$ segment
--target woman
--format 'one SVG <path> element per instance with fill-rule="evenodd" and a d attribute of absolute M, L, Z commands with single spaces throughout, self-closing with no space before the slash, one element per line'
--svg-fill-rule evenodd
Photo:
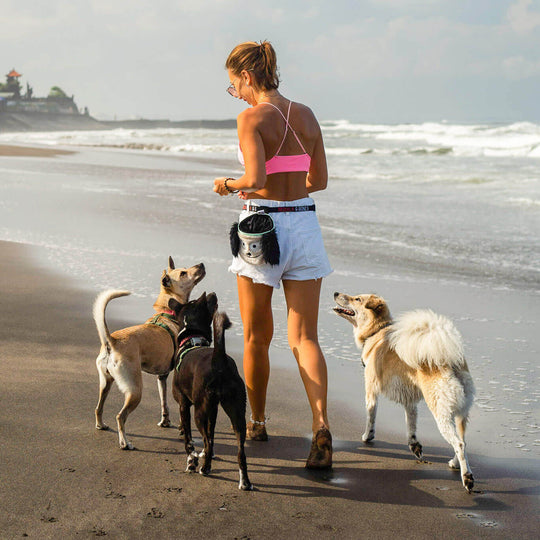
<path fill-rule="evenodd" d="M 263 441 L 267 440 L 265 409 L 269 369 L 269 347 L 273 333 L 271 301 L 273 291 L 282 281 L 287 305 L 288 342 L 297 361 L 313 415 L 313 439 L 306 468 L 329 468 L 332 464 L 332 442 L 327 415 L 327 374 L 326 363 L 318 342 L 317 329 L 321 280 L 332 271 L 325 252 L 313 202 L 308 193 L 325 189 L 327 185 L 327 164 L 320 126 L 311 110 L 302 104 L 291 102 L 279 93 L 276 56 L 271 43 L 244 42 L 233 49 L 226 62 L 230 83 L 228 91 L 232 96 L 244 100 L 251 106 L 238 116 L 239 158 L 246 172 L 238 179 L 221 177 L 214 180 L 214 191 L 223 197 L 235 193 L 246 201 L 239 221 L 262 210 L 273 218 L 279 246 L 279 263 L 258 265 L 246 262 L 246 257 L 235 257 L 229 270 L 237 274 L 240 310 L 244 331 L 244 373 L 252 415 L 247 427 L 247 439 Z"/>

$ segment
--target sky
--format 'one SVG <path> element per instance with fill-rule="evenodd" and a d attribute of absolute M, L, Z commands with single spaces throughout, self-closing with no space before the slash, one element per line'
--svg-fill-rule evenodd
<path fill-rule="evenodd" d="M 51 86 L 59 86 L 69 95 L 74 95 L 79 108 L 88 107 L 91 115 L 103 119 L 143 118 L 180 120 L 234 118 L 247 105 L 224 92 L 229 83 L 224 64 L 229 52 L 240 42 L 268 39 L 276 48 L 281 83 L 280 90 L 286 97 L 310 105 L 320 120 L 348 120 L 353 122 L 386 123 L 441 121 L 470 123 L 540 121 L 540 0 L 274 0 L 270 2 L 230 0 L 0 0 L 0 69 L 5 75 L 13 68 L 22 73 L 21 84 L 30 83 L 36 96 L 47 95 Z"/>

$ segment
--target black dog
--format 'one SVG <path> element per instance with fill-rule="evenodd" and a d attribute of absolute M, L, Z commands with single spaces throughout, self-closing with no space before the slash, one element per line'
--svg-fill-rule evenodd
<path fill-rule="evenodd" d="M 215 293 L 203 293 L 201 297 L 182 306 L 172 298 L 168 306 L 177 313 L 177 317 L 184 327 L 178 336 L 179 348 L 177 368 L 174 373 L 173 395 L 180 408 L 181 423 L 184 431 L 184 439 L 187 456 L 187 472 L 196 472 L 199 456 L 195 451 L 191 434 L 191 405 L 193 405 L 196 425 L 203 438 L 204 444 L 204 461 L 199 473 L 207 476 L 211 470 L 214 442 L 214 433 L 218 409 L 220 404 L 230 419 L 238 444 L 238 459 L 240 479 L 239 490 L 251 490 L 252 486 L 248 478 L 246 458 L 244 448 L 246 433 L 246 392 L 244 383 L 239 374 L 234 360 L 225 353 L 224 331 L 231 326 L 228 316 L 224 313 L 217 313 L 217 298 Z M 212 319 L 215 348 L 208 347 L 212 340 Z"/>

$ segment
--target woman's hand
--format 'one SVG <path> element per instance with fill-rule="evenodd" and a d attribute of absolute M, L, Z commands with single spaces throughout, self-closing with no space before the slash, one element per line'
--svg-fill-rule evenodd
<path fill-rule="evenodd" d="M 225 188 L 225 181 L 228 177 L 218 177 L 220 178 L 215 178 L 214 183 L 213 191 L 220 195 L 221 196 L 226 196 L 231 194 L 231 192 Z"/>

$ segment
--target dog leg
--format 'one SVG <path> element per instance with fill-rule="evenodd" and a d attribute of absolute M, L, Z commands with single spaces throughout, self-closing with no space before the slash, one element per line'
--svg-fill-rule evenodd
<path fill-rule="evenodd" d="M 186 472 L 190 473 L 195 472 L 198 465 L 198 455 L 192 442 L 191 425 L 191 413 L 190 411 L 191 405 L 189 401 L 185 396 L 181 395 L 180 398 L 180 415 L 182 424 L 184 427 L 183 433 L 184 439 L 185 451 L 187 455 L 187 461 Z"/>
<path fill-rule="evenodd" d="M 468 461 L 466 454 L 464 436 L 466 419 L 447 416 L 449 417 L 436 418 L 439 429 L 444 438 L 451 444 L 455 452 L 455 456 L 449 463 L 450 466 L 457 465 L 456 460 L 460 467 L 463 486 L 470 493 L 474 485 L 474 479 Z"/>
<path fill-rule="evenodd" d="M 199 431 L 202 435 L 204 447 L 203 453 L 204 459 L 203 464 L 199 471 L 200 474 L 206 476 L 211 473 L 211 465 L 213 454 L 213 427 L 214 429 L 217 415 L 217 405 L 216 410 L 209 413 L 198 408 L 195 412 L 195 422 Z"/>
<path fill-rule="evenodd" d="M 416 437 L 417 419 L 417 406 L 416 402 L 411 404 L 405 404 L 406 422 L 407 426 L 408 444 L 411 451 L 418 459 L 422 459 L 422 445 L 418 441 Z"/>
<path fill-rule="evenodd" d="M 377 408 L 377 395 L 373 393 L 373 392 L 366 388 L 366 428 L 361 440 L 365 443 L 371 442 L 375 436 L 375 423 Z"/>
<path fill-rule="evenodd" d="M 181 411 L 181 405 L 183 398 L 182 394 L 174 383 L 174 378 L 173 380 L 172 390 L 173 396 L 174 398 L 179 405 L 180 413 L 178 431 L 179 438 L 183 438 L 184 434 L 184 430 L 182 426 Z"/>
<path fill-rule="evenodd" d="M 137 407 L 140 402 L 142 393 L 141 391 L 135 391 L 133 392 L 127 391 L 124 400 L 124 405 L 116 417 L 117 421 L 119 440 L 120 448 L 127 450 L 133 450 L 134 448 L 133 444 L 126 439 L 125 430 L 125 423 L 129 414 Z"/>
<path fill-rule="evenodd" d="M 239 468 L 239 490 L 248 491 L 253 489 L 253 486 L 249 480 L 247 468 L 247 463 L 244 446 L 245 446 L 246 432 L 245 407 L 240 407 L 234 403 L 222 402 L 222 406 L 231 421 L 231 423 L 237 439 L 238 450 L 237 457 Z"/>
<path fill-rule="evenodd" d="M 167 402 L 167 380 L 168 374 L 164 375 L 158 376 L 157 382 L 161 406 L 161 420 L 158 424 L 159 427 L 167 428 L 171 426 L 169 415 L 169 410 Z"/>
<path fill-rule="evenodd" d="M 114 379 L 107 373 L 103 372 L 103 370 L 98 367 L 99 379 L 99 394 L 98 401 L 97 405 L 95 409 L 96 429 L 103 430 L 108 430 L 109 426 L 104 423 L 102 419 L 104 404 L 107 397 L 112 386 Z"/>

